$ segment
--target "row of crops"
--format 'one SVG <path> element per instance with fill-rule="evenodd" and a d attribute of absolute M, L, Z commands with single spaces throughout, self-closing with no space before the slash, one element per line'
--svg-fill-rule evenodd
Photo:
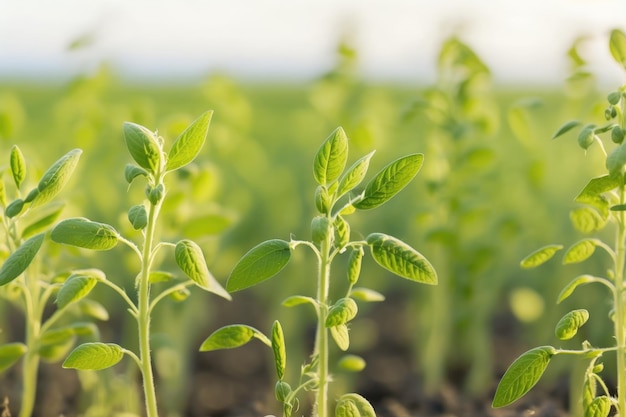
<path fill-rule="evenodd" d="M 494 86 L 488 66 L 459 38 L 449 38 L 440 48 L 437 83 L 417 86 L 373 85 L 358 78 L 358 53 L 348 45 L 340 44 L 334 69 L 303 85 L 262 85 L 241 83 L 223 74 L 213 74 L 197 85 L 127 85 L 107 65 L 64 84 L 0 83 L 0 147 L 9 202 L 17 196 L 10 186 L 10 150 L 16 143 L 30 165 L 24 182 L 33 185 L 56 159 L 75 147 L 84 150 L 74 175 L 57 199 L 65 204 L 58 220 L 77 216 L 116 226 L 121 233 L 135 234 L 127 219 L 128 207 L 144 198 L 144 185 L 125 181 L 123 167 L 130 162 L 121 130 L 125 120 L 145 126 L 172 142 L 199 114 L 214 110 L 206 144 L 195 161 L 167 177 L 168 196 L 162 207 L 163 222 L 157 234 L 164 240 L 193 239 L 201 247 L 212 274 L 223 284 L 238 259 L 258 242 L 278 237 L 308 239 L 315 206 L 312 158 L 322 141 L 339 125 L 348 134 L 351 159 L 377 149 L 370 163 L 373 171 L 404 154 L 424 153 L 424 165 L 415 180 L 383 209 L 351 217 L 352 233 L 363 235 L 382 230 L 418 248 L 438 271 L 438 287 L 413 286 L 364 259 L 361 282 L 393 299 L 399 310 L 390 323 L 380 323 L 377 304 L 363 304 L 350 349 L 356 355 L 374 350 L 390 335 L 375 328 L 381 324 L 394 329 L 394 336 L 411 349 L 413 371 L 423 379 L 425 391 L 436 392 L 455 369 L 463 369 L 461 381 L 465 391 L 478 397 L 490 394 L 505 365 L 527 348 L 553 339 L 553 326 L 568 306 L 552 307 L 566 280 L 583 271 L 578 265 L 560 266 L 557 260 L 532 273 L 519 268 L 520 259 L 545 242 L 575 241 L 583 235 L 567 218 L 575 197 L 595 171 L 603 157 L 597 147 L 582 153 L 573 134 L 551 141 L 553 133 L 567 120 L 578 119 L 604 124 L 605 91 L 599 91 L 575 45 L 568 53 L 572 70 L 554 90 Z M 305 309 L 285 310 L 280 301 L 297 292 L 315 292 L 313 260 L 300 253 L 274 280 L 233 295 L 232 302 L 194 291 L 182 304 L 172 298 L 155 309 L 152 327 L 158 398 L 168 416 L 182 415 L 187 411 L 198 347 L 207 334 L 221 326 L 240 321 L 268 331 L 274 318 L 280 318 L 295 364 L 305 358 L 313 316 Z M 72 411 L 87 416 L 140 415 L 141 406 L 136 371 L 130 359 L 102 373 L 80 372 L 81 399 L 75 399 Z M 124 289 L 135 286 L 137 266 L 132 253 L 119 248 L 98 254 L 52 243 L 40 266 L 41 272 L 97 267 Z M 133 347 L 136 330 L 123 302 L 110 289 L 97 287 L 90 296 L 107 309 L 109 320 L 98 323 L 98 339 Z M 24 314 L 9 288 L 2 287 L 0 342 L 11 343 L 24 339 Z M 0 379 L 0 390 L 19 410 L 21 378 L 18 367 L 6 367 Z M 590 305 L 609 314 L 600 288 L 574 294 L 566 303 Z M 581 329 L 582 338 L 610 343 L 610 323 L 598 314 L 596 324 Z M 96 337 L 72 334 L 72 341 L 50 355 L 45 369 L 56 369 L 76 342 Z M 176 270 L 173 258 L 156 259 L 160 271 Z M 36 416 L 59 415 L 61 409 L 36 407 Z M 267 392 L 273 395 L 273 382 L 267 369 L 253 369 L 267 379 Z M 356 386 L 359 376 L 336 376 L 339 383 Z M 587 261 L 602 271 L 602 258 Z M 495 331 L 504 322 L 508 330 L 503 337 Z M 553 377 L 570 365 L 553 366 Z M 2 246 L 3 257 L 8 257 L 11 245 Z M 51 315 L 55 307 L 51 302 L 44 315 Z"/>

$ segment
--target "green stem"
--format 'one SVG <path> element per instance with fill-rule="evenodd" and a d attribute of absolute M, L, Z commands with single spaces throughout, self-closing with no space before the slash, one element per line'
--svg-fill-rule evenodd
<path fill-rule="evenodd" d="M 138 297 L 138 312 L 137 316 L 138 326 L 140 368 L 142 375 L 147 417 L 158 417 L 157 405 L 155 388 L 151 358 L 150 339 L 150 284 L 149 279 L 151 264 L 151 257 L 155 233 L 156 221 L 161 204 L 159 201 L 156 205 L 150 204 L 146 233 L 142 256 L 142 266 L 139 284 Z"/>
<path fill-rule="evenodd" d="M 320 265 L 318 273 L 318 280 L 317 299 L 319 307 L 315 349 L 314 355 L 318 356 L 317 373 L 319 383 L 316 395 L 316 399 L 313 414 L 314 417 L 326 417 L 328 410 L 328 386 L 329 382 L 328 361 L 328 330 L 325 324 L 328 311 L 328 299 L 330 279 L 330 252 L 332 244 L 331 239 L 332 237 L 330 233 L 321 243 L 320 254 Z"/>
<path fill-rule="evenodd" d="M 22 366 L 22 373 L 23 383 L 21 405 L 19 417 L 30 417 L 33 412 L 36 396 L 38 373 L 40 358 L 38 351 L 39 338 L 41 333 L 41 318 L 43 311 L 38 294 L 39 290 L 37 280 L 37 273 L 26 273 L 23 277 L 26 283 L 24 291 L 26 312 L 26 341 L 27 351 L 23 359 Z"/>
<path fill-rule="evenodd" d="M 626 217 L 621 210 L 618 214 L 618 229 L 616 245 L 615 280 L 616 291 L 614 293 L 615 318 L 614 322 L 617 347 L 617 367 L 618 387 L 617 385 L 618 414 L 623 416 L 626 411 L 626 346 L 625 331 L 624 327 L 625 323 L 625 310 L 623 289 L 624 287 L 624 268 L 626 260 Z M 624 204 L 625 198 L 623 186 L 620 190 L 620 204 Z"/>

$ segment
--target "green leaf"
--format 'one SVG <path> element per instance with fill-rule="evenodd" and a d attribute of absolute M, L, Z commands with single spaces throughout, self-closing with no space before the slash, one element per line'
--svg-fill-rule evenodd
<path fill-rule="evenodd" d="M 275 366 L 277 373 L 278 379 L 281 380 L 283 379 L 286 367 L 286 350 L 284 336 L 282 328 L 278 321 L 274 321 L 272 329 L 272 333 L 271 346 L 273 351 L 274 357 Z"/>
<path fill-rule="evenodd" d="M 595 239 L 584 239 L 577 242 L 570 247 L 566 252 L 563 259 L 563 264 L 568 264 L 579 263 L 584 261 L 593 255 L 597 246 L 602 244 L 601 240 Z"/>
<path fill-rule="evenodd" d="M 74 302 L 78 301 L 88 295 L 98 282 L 98 279 L 85 275 L 71 275 L 64 283 L 57 295 L 56 302 L 59 309 L 61 309 Z"/>
<path fill-rule="evenodd" d="M 380 233 L 371 233 L 366 239 L 374 259 L 380 266 L 401 277 L 421 283 L 432 285 L 436 285 L 438 281 L 437 275 L 433 267 L 425 257 L 405 243 L 391 236 Z"/>
<path fill-rule="evenodd" d="M 293 307 L 295 306 L 309 303 L 313 305 L 313 306 L 317 306 L 317 304 L 316 300 L 310 297 L 302 296 L 291 296 L 284 300 L 283 299 L 282 305 L 286 307 Z"/>
<path fill-rule="evenodd" d="M 596 210 L 589 207 L 580 207 L 582 208 L 575 209 L 570 212 L 570 220 L 576 229 L 584 233 L 591 233 L 602 229 L 607 223 L 607 222 Z"/>
<path fill-rule="evenodd" d="M 289 242 L 277 239 L 273 239 L 264 242 L 254 247 L 241 258 L 235 266 L 228 279 L 226 287 L 229 292 L 238 291 L 257 284 L 275 275 L 283 269 L 289 261 L 291 254 Z"/>
<path fill-rule="evenodd" d="M 617 63 L 621 65 L 626 70 L 626 36 L 620 29 L 615 29 L 611 31 L 610 38 L 609 47 L 611 54 Z"/>
<path fill-rule="evenodd" d="M 136 177 L 141 176 L 147 177 L 148 176 L 148 172 L 142 168 L 132 164 L 127 164 L 125 168 L 125 178 L 128 184 L 132 183 Z"/>
<path fill-rule="evenodd" d="M 569 312 L 560 319 L 555 328 L 555 335 L 561 340 L 568 340 L 574 337 L 578 331 L 578 329 L 584 325 L 589 318 L 589 314 L 587 310 L 583 309 L 578 309 Z"/>
<path fill-rule="evenodd" d="M 82 149 L 73 149 L 58 160 L 46 171 L 37 186 L 38 192 L 32 202 L 32 206 L 37 206 L 45 204 L 57 195 L 68 182 L 76 167 L 82 153 Z"/>
<path fill-rule="evenodd" d="M 350 342 L 349 337 L 349 331 L 347 325 L 343 324 L 340 324 L 336 326 L 330 327 L 330 332 L 333 339 L 339 348 L 340 350 L 344 351 L 348 350 Z"/>
<path fill-rule="evenodd" d="M 616 188 L 620 185 L 619 180 L 608 175 L 598 177 L 591 179 L 575 199 L 575 201 L 584 204 L 588 204 L 599 210 L 603 215 L 603 217 L 607 217 L 609 204 L 606 198 L 602 194 L 610 191 Z"/>
<path fill-rule="evenodd" d="M 362 247 L 360 246 L 351 251 L 348 262 L 347 273 L 348 282 L 352 285 L 357 283 L 361 272 L 362 260 L 364 252 Z"/>
<path fill-rule="evenodd" d="M 355 355 L 345 355 L 339 360 L 338 365 L 341 369 L 351 372 L 359 372 L 363 370 L 366 366 L 366 361 L 362 357 Z"/>
<path fill-rule="evenodd" d="M 497 408 L 507 406 L 523 396 L 537 383 L 545 371 L 551 359 L 558 352 L 551 346 L 543 346 L 529 350 L 516 359 L 506 372 L 499 383 L 493 400 L 492 407 Z"/>
<path fill-rule="evenodd" d="M 16 216 L 21 213 L 24 207 L 24 200 L 18 198 L 10 203 L 5 209 L 5 214 L 7 218 L 12 218 Z"/>
<path fill-rule="evenodd" d="M 21 234 L 22 238 L 26 239 L 45 230 L 55 222 L 60 215 L 66 205 L 60 201 L 56 203 L 52 203 L 43 207 L 39 210 L 35 211 L 37 213 L 30 216 L 25 216 L 20 219 L 21 224 L 25 226 L 24 227 Z"/>
<path fill-rule="evenodd" d="M 611 399 L 607 396 L 600 396 L 593 399 L 589 405 L 585 410 L 584 417 L 608 417 L 610 413 L 611 409 Z"/>
<path fill-rule="evenodd" d="M 0 372 L 3 372 L 9 368 L 19 360 L 27 351 L 27 346 L 21 343 L 8 343 L 6 344 L 0 345 Z"/>
<path fill-rule="evenodd" d="M 268 346 L 272 347 L 272 342 L 261 332 L 253 327 L 245 325 L 230 325 L 221 328 L 213 332 L 202 344 L 199 351 L 209 351 L 234 348 L 247 344 L 254 336 Z"/>
<path fill-rule="evenodd" d="M 39 234 L 26 241 L 11 254 L 4 262 L 0 270 L 0 286 L 6 285 L 21 275 L 29 266 L 40 249 L 44 239 L 44 234 Z"/>
<path fill-rule="evenodd" d="M 368 302 L 381 302 L 385 300 L 385 296 L 377 291 L 371 289 L 359 287 L 354 287 L 350 293 L 350 297 L 363 301 Z"/>
<path fill-rule="evenodd" d="M 582 123 L 578 121 L 574 120 L 567 122 L 560 127 L 553 136 L 552 139 L 555 139 L 563 135 L 571 130 L 576 127 L 581 125 Z"/>
<path fill-rule="evenodd" d="M 338 215 L 335 219 L 333 223 L 335 235 L 335 246 L 340 249 L 345 247 L 349 243 L 350 237 L 350 225 L 342 216 Z"/>
<path fill-rule="evenodd" d="M 582 149 L 586 150 L 593 144 L 596 139 L 595 128 L 596 128 L 596 124 L 588 124 L 579 132 L 578 139 L 578 144 Z"/>
<path fill-rule="evenodd" d="M 131 207 L 128 212 L 128 219 L 132 226 L 136 230 L 140 230 L 144 229 L 147 225 L 148 221 L 148 217 L 147 212 L 145 207 L 142 203 L 141 205 L 136 205 Z"/>
<path fill-rule="evenodd" d="M 584 274 L 586 275 L 581 275 L 575 278 L 563 288 L 559 295 L 557 299 L 557 304 L 561 303 L 564 300 L 570 296 L 578 286 L 587 284 L 589 283 L 601 281 L 602 279 L 590 275 Z"/>
<path fill-rule="evenodd" d="M 561 245 L 547 245 L 533 252 L 526 257 L 520 262 L 520 266 L 527 269 L 536 267 L 541 265 L 549 260 L 554 256 L 556 252 L 560 251 L 564 247 Z"/>
<path fill-rule="evenodd" d="M 119 234 L 112 226 L 102 223 L 94 222 L 84 218 L 71 218 L 62 221 L 55 226 L 51 233 L 51 238 L 54 242 L 99 251 L 104 251 L 112 249 L 117 245 L 119 238 Z"/>
<path fill-rule="evenodd" d="M 626 144 L 623 143 L 617 147 L 607 156 L 605 164 L 610 176 L 613 178 L 618 178 L 621 174 L 626 163 Z"/>
<path fill-rule="evenodd" d="M 79 306 L 81 313 L 89 317 L 102 321 L 107 321 L 109 318 L 109 314 L 105 307 L 100 303 L 94 300 L 88 299 L 84 299 L 80 301 Z"/>
<path fill-rule="evenodd" d="M 120 362 L 124 355 L 123 349 L 118 345 L 109 343 L 109 344 L 96 342 L 92 343 L 86 343 L 79 346 L 73 350 L 63 363 L 62 367 L 66 369 L 91 370 L 102 370 L 113 366 Z"/>
<path fill-rule="evenodd" d="M 376 417 L 375 411 L 371 404 L 363 397 L 354 393 L 346 394 L 341 396 L 337 403 L 335 411 L 335 417 Z"/>
<path fill-rule="evenodd" d="M 10 156 L 10 166 L 12 175 L 17 188 L 19 189 L 24 180 L 26 176 L 26 165 L 24 157 L 21 151 L 17 145 L 13 145 L 11 149 Z"/>
<path fill-rule="evenodd" d="M 123 127 L 123 132 L 126 144 L 129 152 L 134 161 L 141 167 L 155 174 L 160 169 L 161 159 L 161 148 L 153 132 L 143 126 L 129 122 L 124 122 Z"/>
<path fill-rule="evenodd" d="M 411 154 L 396 160 L 384 167 L 366 186 L 362 199 L 353 203 L 353 206 L 358 209 L 365 210 L 377 207 L 388 201 L 406 186 L 417 174 L 421 168 L 424 158 L 423 154 Z"/>
<path fill-rule="evenodd" d="M 185 239 L 177 242 L 175 249 L 175 259 L 177 264 L 182 271 L 201 288 L 213 293 L 230 301 L 231 297 L 223 288 L 208 270 L 201 248 L 195 242 Z"/>
<path fill-rule="evenodd" d="M 327 327 L 332 327 L 345 324 L 350 321 L 356 316 L 358 311 L 358 307 L 355 301 L 349 297 L 345 297 L 338 300 L 330 309 L 326 318 L 325 325 Z"/>
<path fill-rule="evenodd" d="M 178 137 L 173 144 L 169 152 L 166 168 L 169 172 L 181 168 L 194 160 L 197 156 L 204 145 L 213 113 L 213 111 L 207 111 L 190 124 Z"/>
<path fill-rule="evenodd" d="M 345 167 L 348 155 L 348 139 L 343 129 L 338 126 L 323 143 L 317 152 L 314 161 L 314 176 L 318 184 L 323 185 L 328 185 L 338 179 Z"/>
<path fill-rule="evenodd" d="M 369 167 L 369 162 L 376 151 L 372 151 L 355 162 L 345 173 L 340 179 L 336 197 L 339 197 L 350 191 L 360 184 L 365 177 Z"/>
<path fill-rule="evenodd" d="M 165 282 L 169 281 L 175 277 L 172 273 L 165 271 L 150 271 L 149 282 L 152 283 Z"/>

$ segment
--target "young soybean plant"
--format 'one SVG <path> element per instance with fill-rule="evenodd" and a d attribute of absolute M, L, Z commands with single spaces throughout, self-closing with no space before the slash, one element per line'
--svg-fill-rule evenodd
<path fill-rule="evenodd" d="M 168 296 L 186 295 L 189 287 L 194 285 L 227 299 L 232 298 L 219 284 L 208 270 L 201 248 L 191 240 L 183 239 L 176 243 L 157 242 L 156 235 L 160 210 L 166 195 L 165 177 L 193 161 L 203 147 L 213 111 L 208 111 L 191 123 L 175 141 L 167 153 L 164 149 L 164 139 L 144 127 L 127 121 L 123 128 L 125 140 L 129 153 L 137 164 L 126 165 L 125 176 L 129 184 L 141 176 L 148 182 L 145 191 L 147 201 L 131 207 L 128 212 L 128 219 L 135 230 L 141 231 L 141 240 L 139 244 L 125 238 L 112 226 L 81 218 L 73 218 L 62 221 L 53 230 L 51 236 L 55 242 L 98 251 L 113 249 L 120 242 L 128 246 L 138 257 L 141 267 L 136 279 L 136 302 L 117 284 L 104 279 L 75 281 L 74 294 L 81 294 L 97 283 L 105 284 L 118 293 L 127 304 L 128 310 L 137 321 L 139 353 L 134 352 L 112 343 L 85 343 L 73 350 L 63 363 L 63 367 L 84 370 L 101 370 L 115 365 L 127 354 L 137 363 L 142 375 L 147 417 L 158 417 L 150 344 L 150 326 L 151 316 L 157 304 Z M 184 281 L 172 284 L 156 295 L 152 283 L 170 280 L 174 276 L 168 272 L 154 270 L 153 264 L 158 253 L 164 249 L 173 249 L 176 264 L 188 278 Z"/>
<path fill-rule="evenodd" d="M 75 169 L 82 153 L 81 149 L 73 149 L 58 160 L 44 173 L 37 185 L 27 193 L 23 194 L 27 171 L 26 161 L 19 147 L 13 146 L 10 155 L 9 170 L 15 185 L 14 199 L 9 204 L 4 180 L 0 180 L 0 204 L 3 208 L 2 221 L 3 240 L 1 249 L 8 254 L 0 270 L 0 295 L 22 310 L 25 318 L 25 339 L 23 343 L 15 342 L 0 345 L 0 372 L 5 370 L 22 358 L 22 393 L 19 417 L 28 417 L 32 414 L 35 402 L 38 370 L 41 361 L 55 362 L 61 360 L 74 345 L 76 336 L 97 334 L 97 329 L 92 323 L 77 321 L 75 313 L 79 311 L 86 315 L 104 320 L 109 317 L 105 309 L 96 302 L 68 296 L 68 289 L 76 279 L 95 279 L 103 275 L 101 271 L 95 270 L 76 271 L 72 274 L 56 273 L 48 270 L 50 259 L 43 261 L 37 255 L 41 252 L 49 230 L 64 208 L 64 204 L 53 199 L 67 183 Z M 45 318 L 44 310 L 55 295 L 57 310 Z"/>
<path fill-rule="evenodd" d="M 352 240 L 347 216 L 357 210 L 373 209 L 388 201 L 409 183 L 420 170 L 423 160 L 423 154 L 413 154 L 397 159 L 385 167 L 359 192 L 354 191 L 366 175 L 373 152 L 365 155 L 344 171 L 348 157 L 348 139 L 342 128 L 337 128 L 322 144 L 314 159 L 314 177 L 318 185 L 315 194 L 315 205 L 319 213 L 311 222 L 312 241 L 272 239 L 259 244 L 243 256 L 233 269 L 227 283 L 227 291 L 239 291 L 257 284 L 275 275 L 285 267 L 295 249 L 300 246 L 308 247 L 316 257 L 318 265 L 316 297 L 297 295 L 285 299 L 282 304 L 289 307 L 302 304 L 311 304 L 315 309 L 317 320 L 315 345 L 310 361 L 302 366 L 298 382 L 293 388 L 284 379 L 286 367 L 286 351 L 282 328 L 278 321 L 274 322 L 271 338 L 256 329 L 245 325 L 230 325 L 217 330 L 204 341 L 200 350 L 207 351 L 241 346 L 255 337 L 273 349 L 278 381 L 275 390 L 276 398 L 282 402 L 285 416 L 291 416 L 298 404 L 297 394 L 302 390 L 315 391 L 313 415 L 323 417 L 328 415 L 328 386 L 332 379 L 329 369 L 329 334 L 341 351 L 349 349 L 349 323 L 357 314 L 357 301 L 382 301 L 384 297 L 371 289 L 355 287 L 359 279 L 364 248 L 369 248 L 373 258 L 382 267 L 400 276 L 415 282 L 434 285 L 438 283 L 436 272 L 425 257 L 405 243 L 391 236 L 380 233 L 372 233 L 362 240 Z M 338 400 L 335 413 L 336 417 L 359 416 L 375 417 L 375 412 L 367 400 L 356 393 L 342 395 Z M 344 295 L 336 300 L 328 299 L 331 282 L 331 265 L 337 255 L 348 253 L 347 279 L 336 283 L 345 285 Z"/>
<path fill-rule="evenodd" d="M 503 407 L 515 401 L 527 393 L 539 380 L 553 357 L 564 354 L 575 355 L 590 359 L 583 380 L 582 403 L 585 417 L 607 417 L 614 407 L 618 416 L 626 415 L 626 281 L 624 276 L 626 260 L 626 146 L 624 139 L 626 128 L 626 84 L 607 96 L 609 104 L 604 116 L 609 122 L 601 126 L 590 124 L 583 126 L 578 136 L 578 143 L 585 150 L 594 144 L 598 144 L 606 158 L 605 166 L 608 172 L 604 175 L 591 179 L 574 201 L 584 205 L 570 212 L 570 218 L 578 230 L 585 233 L 597 232 L 609 223 L 614 224 L 614 246 L 594 237 L 583 239 L 573 244 L 566 252 L 563 259 L 564 264 L 583 262 L 599 248 L 609 254 L 612 264 L 606 276 L 580 275 L 564 287 L 558 297 L 558 304 L 566 299 L 581 285 L 597 283 L 606 287 L 611 294 L 613 307 L 610 315 L 614 328 L 615 346 L 599 348 L 585 340 L 578 350 L 561 349 L 551 346 L 542 346 L 529 350 L 516 359 L 503 376 L 497 388 L 493 402 L 493 407 Z M 566 314 L 556 325 L 555 335 L 562 340 L 569 340 L 575 336 L 579 328 L 585 324 L 589 317 L 587 309 L 576 309 Z M 612 397 L 600 374 L 604 367 L 600 361 L 603 353 L 615 352 L 617 357 L 617 397 Z M 548 245 L 532 253 L 520 263 L 523 268 L 532 268 L 541 265 L 562 249 L 563 245 Z M 626 34 L 615 29 L 610 36 L 610 50 L 614 58 L 626 71 Z M 561 127 L 554 136 L 555 139 L 582 124 L 577 121 L 570 121 Z M 600 135 L 609 133 L 616 146 L 608 153 Z"/>

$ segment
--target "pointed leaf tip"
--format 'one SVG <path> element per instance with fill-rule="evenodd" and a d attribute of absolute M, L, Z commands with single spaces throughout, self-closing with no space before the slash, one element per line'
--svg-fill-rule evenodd
<path fill-rule="evenodd" d="M 239 291 L 259 283 L 274 276 L 284 268 L 290 259 L 291 253 L 289 242 L 278 239 L 273 239 L 264 242 L 254 247 L 241 258 L 235 266 L 228 279 L 226 287 L 229 292 Z"/>

